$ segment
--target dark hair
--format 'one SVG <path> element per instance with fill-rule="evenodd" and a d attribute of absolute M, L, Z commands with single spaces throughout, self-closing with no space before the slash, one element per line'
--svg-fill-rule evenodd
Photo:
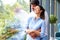
<path fill-rule="evenodd" d="M 31 0 L 30 4 L 39 5 L 39 1 L 37 0 Z"/>
<path fill-rule="evenodd" d="M 38 5 L 40 9 L 41 11 L 42 9 L 41 15 L 40 13 L 40 18 L 45 19 L 45 9 L 40 5 Z"/>

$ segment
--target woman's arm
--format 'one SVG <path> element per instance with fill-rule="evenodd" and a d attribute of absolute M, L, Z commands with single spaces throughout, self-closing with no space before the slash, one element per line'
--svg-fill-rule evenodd
<path fill-rule="evenodd" d="M 44 37 L 45 35 L 46 28 L 45 23 L 45 21 L 43 21 L 41 25 L 41 28 L 40 37 Z"/>
<path fill-rule="evenodd" d="M 35 38 L 38 36 L 40 36 L 41 29 L 35 30 L 33 30 L 27 29 L 26 32 L 28 34 L 34 39 Z"/>
<path fill-rule="evenodd" d="M 35 30 L 29 33 L 29 35 L 33 38 L 37 38 L 35 37 L 40 36 L 40 31 L 41 29 L 37 30 Z"/>

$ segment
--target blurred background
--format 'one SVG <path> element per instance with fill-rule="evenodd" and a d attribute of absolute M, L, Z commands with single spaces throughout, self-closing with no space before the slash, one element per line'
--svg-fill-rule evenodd
<path fill-rule="evenodd" d="M 21 20 L 22 19 L 24 22 L 25 20 L 23 20 L 25 18 L 23 17 L 27 17 L 31 10 L 30 1 L 32 0 L 0 0 L 0 35 L 4 32 L 6 32 L 2 29 L 4 29 L 8 26 L 10 26 L 10 22 L 12 22 L 16 19 L 14 19 L 16 13 L 19 13 L 19 9 L 20 10 L 24 11 L 22 15 L 21 13 L 21 18 L 20 18 L 19 17 L 18 15 L 18 20 L 19 18 Z M 44 7 L 47 12 L 49 17 L 50 17 L 50 14 L 52 14 L 56 16 L 58 20 L 57 21 L 54 25 L 53 25 L 49 23 L 48 31 L 49 37 L 50 39 L 50 37 L 53 38 L 54 38 L 54 35 L 57 31 L 58 33 L 59 28 L 58 30 L 58 26 L 60 22 L 60 1 L 58 0 L 39 0 L 41 6 L 42 5 Z M 23 24 L 22 22 L 21 26 Z M 16 14 L 16 16 L 17 16 L 17 15 Z M 51 31 L 52 30 L 54 31 Z M 51 34 L 51 35 L 50 36 L 50 34 Z"/>

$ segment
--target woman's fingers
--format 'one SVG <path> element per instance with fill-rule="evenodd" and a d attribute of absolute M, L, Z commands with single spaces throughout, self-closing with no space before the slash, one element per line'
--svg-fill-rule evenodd
<path fill-rule="evenodd" d="M 27 28 L 26 33 L 30 34 L 30 33 L 34 31 L 32 30 L 28 29 Z"/>
<path fill-rule="evenodd" d="M 27 33 L 29 34 L 31 31 L 30 29 L 27 29 L 26 32 Z"/>
<path fill-rule="evenodd" d="M 33 32 L 32 32 L 29 34 L 33 39 L 36 38 L 36 34 Z"/>

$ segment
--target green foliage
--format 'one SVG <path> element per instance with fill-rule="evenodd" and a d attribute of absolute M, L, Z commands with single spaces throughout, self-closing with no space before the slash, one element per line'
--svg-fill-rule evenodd
<path fill-rule="evenodd" d="M 12 9 L 16 9 L 18 6 L 20 9 L 21 6 L 17 1 L 12 7 Z"/>
<path fill-rule="evenodd" d="M 0 39 L 6 37 L 7 39 L 7 36 L 10 37 L 10 32 L 8 36 L 8 31 L 3 29 L 5 29 L 5 26 L 6 28 L 8 24 L 9 26 L 8 22 L 11 21 L 15 20 L 14 19 L 14 11 L 11 9 L 13 8 L 8 5 L 4 5 L 6 6 L 3 6 L 0 10 L 3 9 L 3 11 L 0 11 Z M 3 34 L 4 32 L 4 36 Z M 6 33 L 5 34 L 5 32 L 6 32 Z M 12 34 L 11 35 L 12 37 Z"/>
<path fill-rule="evenodd" d="M 29 13 L 30 9 L 30 5 L 29 5 L 23 0 L 18 0 L 18 1 L 22 7 L 23 9 L 24 10 Z"/>
<path fill-rule="evenodd" d="M 10 6 L 10 5 L 0 6 L 0 40 L 2 40 L 2 39 L 5 40 L 6 38 L 10 38 L 12 35 L 14 35 L 16 32 L 18 32 L 18 31 L 15 31 L 15 32 L 11 33 L 9 31 L 6 30 L 10 30 L 10 28 L 6 28 L 8 26 L 9 27 L 10 26 L 10 23 L 8 23 L 14 21 L 14 10 L 16 7 L 22 7 L 23 9 L 24 10 L 26 11 L 29 12 L 29 7 L 24 0 L 20 0 L 19 3 L 17 1 L 16 4 L 13 5 L 13 6 Z M 25 40 L 26 40 L 26 35 L 25 35 Z M 21 1 L 22 1 L 22 4 L 21 4 Z M 1 39 L 1 38 L 3 38 Z M 20 3 L 20 4 L 19 3 Z"/>
<path fill-rule="evenodd" d="M 56 23 L 57 19 L 57 17 L 53 15 L 50 15 L 50 23 L 52 24 Z"/>
<path fill-rule="evenodd" d="M 14 14 L 14 13 L 9 5 L 5 5 L 7 6 L 4 6 L 4 11 L 1 13 L 0 11 L 0 22 L 2 22 L 2 24 L 5 23 L 6 20 L 11 20 L 12 22 Z M 1 24 L 0 27 L 2 27 Z"/>
<path fill-rule="evenodd" d="M 5 39 L 5 40 L 11 37 L 19 31 L 11 28 L 7 28 L 2 30 L 3 32 L 2 32 L 2 35 L 0 35 L 0 39 Z M 6 29 L 8 29 L 6 30 Z M 4 31 L 5 30 L 5 31 Z"/>

